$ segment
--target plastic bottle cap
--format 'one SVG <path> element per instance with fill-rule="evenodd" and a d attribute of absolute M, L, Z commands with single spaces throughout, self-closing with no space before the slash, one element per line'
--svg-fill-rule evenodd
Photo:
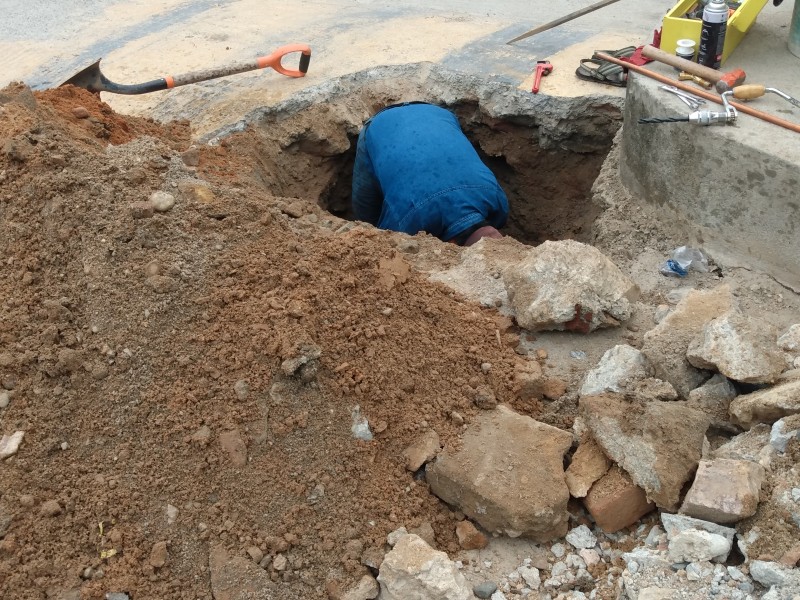
<path fill-rule="evenodd" d="M 695 41 L 691 39 L 679 39 L 676 44 L 678 48 L 684 48 L 693 50 L 696 45 Z"/>

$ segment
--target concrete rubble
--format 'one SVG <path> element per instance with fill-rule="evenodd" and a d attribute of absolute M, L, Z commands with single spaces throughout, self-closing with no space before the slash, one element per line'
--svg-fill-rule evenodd
<path fill-rule="evenodd" d="M 395 540 L 393 549 L 387 553 L 381 565 L 377 580 L 380 584 L 382 600 L 467 600 L 472 597 L 472 591 L 465 579 L 456 566 L 448 557 L 446 553 L 432 549 L 424 540 L 413 534 L 402 534 Z"/>
<path fill-rule="evenodd" d="M 710 374 L 691 365 L 686 357 L 689 346 L 695 338 L 702 333 L 706 324 L 716 318 L 734 309 L 734 299 L 729 286 L 722 285 L 710 290 L 691 290 L 678 302 L 677 306 L 652 329 L 645 334 L 642 352 L 653 367 L 657 377 L 671 383 L 682 397 L 687 397 L 689 393 L 709 378 Z"/>
<path fill-rule="evenodd" d="M 629 402 L 616 395 L 606 394 L 596 396 L 582 397 L 580 401 L 581 411 L 594 438 L 608 456 L 630 474 L 632 481 L 645 490 L 649 499 L 665 510 L 678 510 L 682 486 L 691 478 L 702 455 L 706 431 L 710 422 L 704 414 L 675 402 L 651 402 L 643 404 Z"/>
<path fill-rule="evenodd" d="M 747 430 L 757 423 L 773 423 L 783 417 L 800 413 L 800 379 L 795 379 L 778 384 L 772 387 L 747 394 L 740 395 L 732 401 L 729 409 L 733 422 Z"/>
<path fill-rule="evenodd" d="M 704 460 L 700 462 L 692 486 L 688 492 L 681 507 L 680 512 L 689 516 L 723 524 L 735 523 L 754 514 L 758 506 L 761 487 L 765 476 L 765 469 L 760 464 L 746 460 L 716 459 L 710 461 Z"/>
<path fill-rule="evenodd" d="M 622 344 L 606 351 L 597 366 L 588 372 L 585 380 L 580 390 L 581 395 L 586 396 L 609 392 L 621 393 L 637 381 L 643 380 L 649 376 L 650 370 L 645 356 L 638 350 L 626 344 Z"/>
<path fill-rule="evenodd" d="M 519 414 L 500 404 L 496 410 L 483 412 L 464 433 L 460 449 L 454 451 L 446 447 L 425 471 L 432 492 L 449 504 L 456 507 L 487 530 L 515 537 L 524 536 L 540 541 L 547 541 L 563 536 L 567 530 L 569 492 L 565 480 L 562 459 L 572 443 L 572 436 L 568 433 Z M 507 494 L 508 489 L 515 489 L 515 494 Z"/>
<path fill-rule="evenodd" d="M 738 311 L 732 311 L 706 324 L 702 332 L 689 345 L 687 355 L 688 362 L 697 368 L 716 371 L 733 380 L 745 383 L 773 383 L 786 367 L 786 361 L 774 342 L 776 336 L 768 323 L 752 321 Z"/>
<path fill-rule="evenodd" d="M 587 333 L 601 327 L 616 326 L 630 318 L 632 309 L 631 303 L 637 299 L 639 292 L 635 284 L 606 257 L 595 248 L 573 240 L 545 241 L 531 250 L 526 258 L 502 272 L 511 307 L 520 326 L 531 331 L 552 329 Z"/>

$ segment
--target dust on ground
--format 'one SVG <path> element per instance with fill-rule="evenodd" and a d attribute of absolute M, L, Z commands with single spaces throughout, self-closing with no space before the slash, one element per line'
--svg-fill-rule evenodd
<path fill-rule="evenodd" d="M 426 429 L 435 429 L 445 444 L 457 444 L 460 431 L 475 417 L 474 398 L 485 387 L 519 411 L 568 429 L 572 425 L 579 381 L 605 349 L 623 339 L 636 346 L 671 285 L 645 262 L 676 241 L 621 201 L 605 208 L 595 240 L 603 250 L 639 277 L 646 303 L 626 330 L 579 338 L 568 334 L 521 335 L 507 318 L 468 302 L 409 265 L 456 262 L 458 249 L 425 236 L 409 237 L 356 226 L 331 215 L 303 194 L 316 184 L 303 168 L 270 174 L 295 194 L 275 197 L 262 180 L 276 161 L 244 133 L 216 147 L 192 148 L 188 123 L 163 124 L 116 114 L 87 91 L 61 88 L 34 94 L 20 85 L 0 91 L 0 208 L 3 288 L 0 325 L 0 382 L 12 400 L 1 416 L 3 432 L 26 431 L 20 453 L 0 464 L 0 523 L 11 518 L 0 551 L 0 587 L 3 597 L 39 598 L 79 589 L 83 598 L 100 599 L 109 591 L 128 591 L 133 598 L 211 598 L 208 552 L 218 547 L 249 560 L 260 553 L 277 598 L 324 598 L 365 573 L 361 554 L 382 546 L 388 531 L 431 525 L 439 548 L 455 554 L 455 515 L 403 466 L 402 450 Z M 521 404 L 512 391 L 515 366 L 537 359 L 548 372 L 565 380 L 569 392 L 556 402 Z M 796 311 L 796 301 L 782 298 L 778 284 L 757 274 L 732 273 L 748 284 L 742 301 L 781 321 Z M 159 189 L 175 196 L 174 208 L 150 215 L 140 203 Z M 355 440 L 351 428 L 360 414 L 368 418 L 375 439 Z M 578 367 L 565 357 L 570 349 L 584 350 L 589 358 Z M 697 285 L 714 285 L 722 275 L 719 270 Z M 167 542 L 167 561 L 161 566 L 159 542 Z"/>

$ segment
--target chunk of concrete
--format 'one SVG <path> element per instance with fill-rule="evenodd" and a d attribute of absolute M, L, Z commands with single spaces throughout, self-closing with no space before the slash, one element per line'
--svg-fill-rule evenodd
<path fill-rule="evenodd" d="M 734 422 L 747 430 L 757 423 L 772 423 L 786 416 L 800 413 L 800 378 L 781 383 L 770 388 L 739 396 L 731 402 L 729 412 Z"/>
<path fill-rule="evenodd" d="M 774 586 L 783 586 L 787 584 L 791 584 L 800 585 L 800 571 L 785 566 L 775 562 L 769 561 L 755 560 L 750 563 L 750 574 L 753 579 L 765 587 L 770 588 Z"/>
<path fill-rule="evenodd" d="M 734 298 L 728 285 L 723 285 L 711 290 L 691 290 L 682 298 L 673 311 L 668 314 L 651 330 L 645 334 L 642 351 L 652 366 L 657 377 L 671 383 L 682 397 L 687 397 L 690 391 L 700 385 L 709 377 L 707 373 L 696 368 L 689 363 L 686 356 L 689 345 L 703 330 L 706 323 L 732 310 L 734 306 Z"/>
<path fill-rule="evenodd" d="M 607 394 L 580 398 L 580 408 L 592 435 L 608 457 L 618 464 L 631 475 L 633 482 L 644 489 L 649 499 L 664 510 L 675 511 L 679 506 L 682 487 L 692 476 L 702 455 L 706 432 L 710 422 L 707 416 L 678 402 L 650 402 L 646 403 L 628 402 L 618 396 Z"/>
<path fill-rule="evenodd" d="M 571 495 L 576 498 L 585 497 L 593 484 L 609 470 L 611 462 L 593 438 L 589 437 L 580 443 L 565 474 L 565 479 Z"/>
<path fill-rule="evenodd" d="M 765 475 L 765 469 L 759 464 L 746 460 L 716 459 L 700 461 L 694 482 L 684 500 L 680 512 L 692 517 L 722 524 L 731 524 L 753 515 L 757 510 L 761 486 Z"/>
<path fill-rule="evenodd" d="M 396 543 L 391 551 L 387 553 L 381 565 L 377 579 L 380 584 L 382 600 L 469 600 L 472 596 L 472 591 L 465 578 L 444 552 L 436 551 L 416 535 L 409 534 L 401 537 Z"/>
<path fill-rule="evenodd" d="M 587 373 L 586 378 L 580 390 L 580 395 L 594 395 L 605 392 L 621 393 L 635 382 L 648 378 L 650 370 L 645 356 L 638 350 L 626 344 L 620 344 L 606 351 L 596 367 Z"/>
<path fill-rule="evenodd" d="M 487 530 L 515 537 L 523 535 L 544 542 L 563 536 L 567 530 L 569 493 L 563 469 L 563 456 L 573 443 L 571 434 L 514 412 L 501 404 L 496 410 L 482 412 L 464 434 L 460 448 L 453 450 L 446 448 L 427 468 L 427 479 L 433 493 L 449 504 L 455 506 Z"/>
<path fill-rule="evenodd" d="M 617 325 L 631 317 L 631 304 L 639 295 L 639 289 L 618 267 L 594 247 L 572 240 L 547 241 L 531 250 L 527 257 L 503 272 L 503 278 L 511 306 L 520 326 L 530 330 L 566 330 L 586 333 L 601 327 Z"/>
<path fill-rule="evenodd" d="M 778 420 L 773 425 L 770 431 L 769 440 L 770 446 L 782 454 L 785 452 L 789 443 L 792 439 L 800 439 L 800 417 L 796 416 L 792 416 Z"/>
<path fill-rule="evenodd" d="M 629 475 L 615 465 L 600 479 L 592 487 L 584 500 L 585 506 L 599 527 L 607 533 L 613 533 L 633 524 L 655 508 L 655 504 L 649 501 L 644 490 L 634 484 Z"/>
<path fill-rule="evenodd" d="M 731 431 L 740 431 L 730 423 L 729 408 L 731 401 L 736 397 L 737 393 L 733 385 L 727 378 L 720 374 L 716 374 L 701 386 L 691 391 L 688 396 L 688 406 L 704 413 L 710 417 L 712 426 L 716 428 Z"/>
<path fill-rule="evenodd" d="M 210 582 L 214 600 L 270 600 L 276 596 L 276 586 L 270 579 L 268 572 L 258 566 L 250 560 L 240 556 L 229 555 L 223 547 L 218 546 L 211 549 L 209 556 Z"/>
<path fill-rule="evenodd" d="M 673 536 L 668 542 L 668 557 L 674 562 L 693 562 L 713 560 L 717 562 L 724 562 L 727 558 L 732 546 L 731 542 L 723 536 L 701 530 L 690 529 Z"/>
<path fill-rule="evenodd" d="M 362 577 L 354 586 L 349 589 L 342 595 L 341 600 L 373 600 L 377 598 L 380 592 L 380 588 L 378 583 L 372 575 L 368 574 Z"/>
<path fill-rule="evenodd" d="M 661 513 L 661 518 L 662 524 L 669 540 L 680 534 L 690 530 L 697 530 L 704 531 L 724 537 L 732 545 L 736 531 L 735 529 L 710 522 L 682 515 L 665 513 Z"/>
<path fill-rule="evenodd" d="M 773 383 L 787 366 L 783 355 L 774 344 L 775 332 L 768 323 L 754 321 L 737 311 L 731 311 L 705 324 L 702 332 L 688 345 L 687 356 L 689 363 L 698 368 L 717 371 L 733 380 L 746 383 Z"/>
<path fill-rule="evenodd" d="M 434 430 L 429 430 L 425 432 L 403 451 L 406 467 L 410 471 L 415 472 L 424 464 L 434 458 L 440 449 L 440 440 L 438 435 Z"/>
<path fill-rule="evenodd" d="M 770 426 L 765 424 L 758 424 L 749 430 L 736 436 L 712 452 L 712 458 L 718 458 L 747 460 L 755 462 L 768 469 L 773 452 L 770 443 Z"/>

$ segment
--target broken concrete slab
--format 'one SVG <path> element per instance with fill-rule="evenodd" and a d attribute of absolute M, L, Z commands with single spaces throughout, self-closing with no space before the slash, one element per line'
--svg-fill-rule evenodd
<path fill-rule="evenodd" d="M 504 533 L 512 537 L 526 536 L 542 543 L 563 536 L 567 530 L 569 493 L 563 469 L 563 456 L 573 443 L 571 434 L 517 413 L 501 404 L 496 410 L 482 412 L 464 434 L 461 447 L 456 450 L 445 448 L 427 468 L 427 478 L 433 493 L 449 504 L 455 506 L 490 532 Z"/>
<path fill-rule="evenodd" d="M 547 241 L 531 250 L 526 258 L 503 271 L 503 278 L 511 305 L 519 325 L 527 330 L 565 330 L 587 333 L 600 327 L 615 326 L 631 317 L 631 304 L 639 295 L 638 287 L 625 274 L 596 248 L 573 240 Z"/>
<path fill-rule="evenodd" d="M 731 311 L 706 324 L 701 334 L 690 342 L 687 352 L 687 360 L 696 368 L 716 371 L 733 380 L 745 383 L 773 383 L 787 366 L 783 356 L 774 343 L 776 336 L 772 327 L 766 322 L 753 320 L 737 311 Z"/>
<path fill-rule="evenodd" d="M 276 585 L 270 580 L 269 573 L 251 561 L 241 556 L 230 556 L 222 546 L 215 546 L 210 551 L 209 558 L 210 580 L 214 600 L 272 600 L 276 593 Z"/>
<path fill-rule="evenodd" d="M 736 436 L 712 452 L 712 458 L 747 460 L 755 462 L 768 469 L 770 464 L 773 451 L 770 445 L 770 426 L 763 424 L 758 424 L 749 430 Z"/>
<path fill-rule="evenodd" d="M 634 484 L 630 476 L 621 469 L 615 465 L 600 479 L 592 487 L 584 500 L 584 505 L 600 528 L 607 533 L 613 533 L 633 524 L 655 508 L 655 504 L 649 501 L 644 490 Z"/>
<path fill-rule="evenodd" d="M 647 378 L 650 374 L 650 368 L 644 355 L 638 350 L 626 344 L 620 344 L 606 351 L 596 367 L 587 373 L 586 378 L 580 390 L 580 395 L 593 395 L 605 392 L 621 393 L 635 382 Z"/>
<path fill-rule="evenodd" d="M 472 596 L 472 590 L 456 566 L 448 557 L 446 553 L 432 549 L 424 540 L 413 534 L 407 534 L 399 537 L 391 551 L 387 553 L 381 565 L 377 579 L 381 588 L 380 597 L 384 600 L 469 600 Z"/>
<path fill-rule="evenodd" d="M 759 464 L 747 460 L 715 459 L 700 461 L 694 481 L 684 500 L 680 512 L 691 517 L 722 524 L 731 524 L 753 515 L 757 510 L 761 488 L 766 470 Z"/>
<path fill-rule="evenodd" d="M 673 311 L 668 314 L 651 330 L 645 334 L 642 351 L 653 367 L 657 377 L 671 383 L 682 397 L 686 398 L 691 390 L 697 387 L 709 378 L 709 374 L 696 368 L 688 362 L 686 355 L 689 345 L 702 331 L 706 323 L 734 309 L 734 298 L 728 285 L 722 285 L 710 290 L 691 290 L 682 298 Z"/>
<path fill-rule="evenodd" d="M 646 491 L 648 498 L 665 510 L 676 511 L 679 505 L 682 487 L 692 476 L 702 455 L 703 446 L 710 421 L 705 415 L 678 402 L 653 402 L 645 403 L 629 402 L 616 395 L 606 394 L 595 396 L 582 397 L 580 401 L 581 411 L 592 434 L 607 456 L 618 464 L 631 475 L 632 480 Z"/>
<path fill-rule="evenodd" d="M 689 393 L 687 405 L 708 415 L 711 419 L 711 426 L 717 428 L 738 433 L 739 429 L 730 423 L 729 408 L 731 401 L 737 396 L 737 391 L 731 382 L 724 376 L 718 373 L 702 385 Z"/>
<path fill-rule="evenodd" d="M 729 411 L 733 421 L 743 428 L 748 429 L 757 423 L 772 423 L 786 416 L 800 413 L 800 379 L 793 379 L 766 389 L 747 394 L 740 395 L 730 403 Z"/>
<path fill-rule="evenodd" d="M 580 443 L 565 474 L 565 479 L 571 495 L 576 498 L 585 497 L 592 485 L 606 473 L 611 466 L 611 462 L 594 439 L 590 437 Z"/>

